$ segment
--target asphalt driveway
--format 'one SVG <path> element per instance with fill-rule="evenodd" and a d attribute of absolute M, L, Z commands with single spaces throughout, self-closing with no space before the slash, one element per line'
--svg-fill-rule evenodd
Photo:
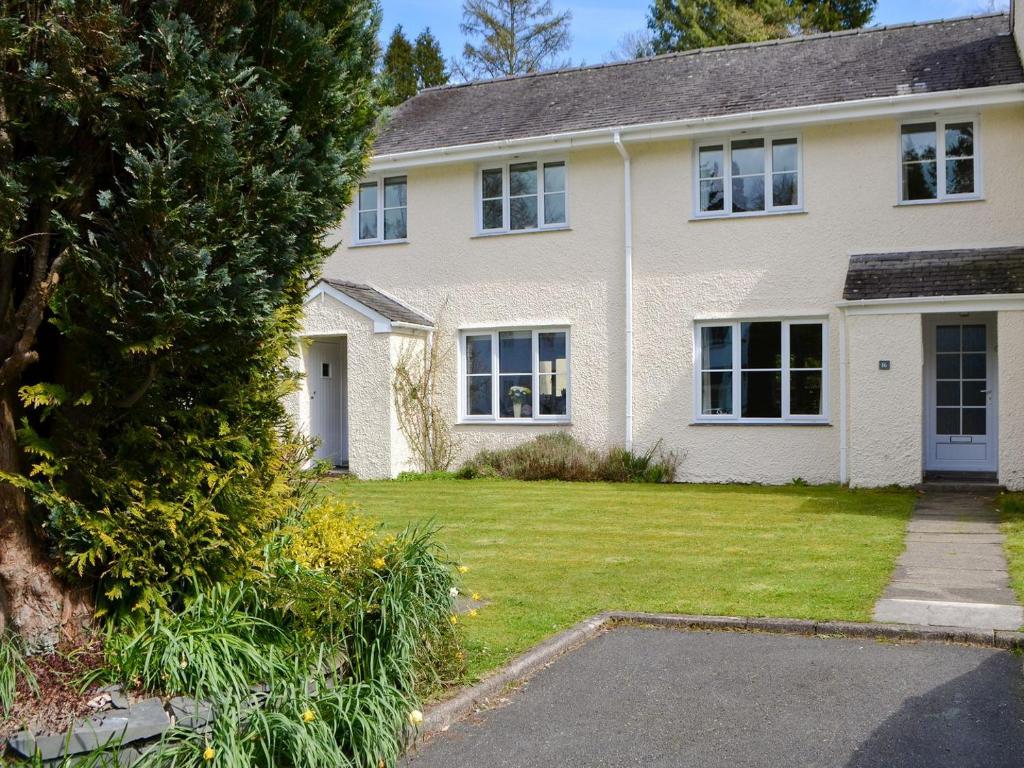
<path fill-rule="evenodd" d="M 501 706 L 462 722 L 417 748 L 406 760 L 407 768 L 472 768 L 580 766 L 749 767 L 940 768 L 1019 768 L 1024 765 L 1024 686 L 1020 656 L 990 649 L 926 643 L 901 645 L 871 641 L 733 632 L 699 632 L 623 627 L 609 631 L 540 672 Z"/>

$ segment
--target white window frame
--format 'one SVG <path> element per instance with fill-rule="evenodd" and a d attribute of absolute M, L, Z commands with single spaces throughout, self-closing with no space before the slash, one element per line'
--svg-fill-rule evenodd
<path fill-rule="evenodd" d="M 463 328 L 459 332 L 458 377 L 458 403 L 459 423 L 481 423 L 513 425 L 548 424 L 567 424 L 571 422 L 572 404 L 572 345 L 570 327 L 565 325 L 539 325 L 519 326 L 518 325 L 480 328 Z M 498 339 L 501 332 L 530 331 L 532 335 L 532 352 L 531 417 L 503 417 L 499 415 L 500 388 L 499 351 Z M 539 343 L 538 336 L 542 333 L 565 333 L 566 344 L 566 414 L 539 415 L 540 388 L 538 382 L 540 376 L 539 365 Z M 466 337 L 491 335 L 492 414 L 486 415 L 469 415 L 468 410 L 466 347 Z"/>
<path fill-rule="evenodd" d="M 701 139 L 693 142 L 692 158 L 693 168 L 693 179 L 692 188 L 694 217 L 702 219 L 711 218 L 739 218 L 798 212 L 804 211 L 804 179 L 803 138 L 800 132 L 789 131 L 768 133 L 723 135 Z M 732 212 L 732 184 L 731 147 L 733 141 L 754 140 L 759 139 L 765 141 L 765 209 L 760 211 Z M 797 201 L 795 205 L 775 206 L 773 198 L 773 179 L 774 175 L 772 141 L 794 139 L 797 144 Z M 700 204 L 700 149 L 721 144 L 723 148 L 723 173 L 724 209 L 720 211 L 702 211 Z"/>
<path fill-rule="evenodd" d="M 378 175 L 362 179 L 357 186 L 355 197 L 352 207 L 353 213 L 353 244 L 360 245 L 401 243 L 408 241 L 408 215 L 409 201 L 408 197 L 409 183 L 407 174 L 391 174 L 387 175 Z M 384 239 L 384 219 L 385 183 L 396 179 L 405 179 L 406 187 L 406 236 L 401 238 Z M 360 238 L 360 191 L 364 185 L 376 185 L 376 237 L 364 239 Z M 397 207 L 393 207 L 387 210 L 392 210 Z"/>
<path fill-rule="evenodd" d="M 897 204 L 901 206 L 924 205 L 948 202 L 978 200 L 983 199 L 982 170 L 981 122 L 978 113 L 968 114 L 960 113 L 939 116 L 928 114 L 901 120 L 898 125 L 897 136 Z M 935 122 L 936 128 L 936 180 L 937 194 L 936 198 L 915 200 L 905 199 L 903 184 L 903 126 Z M 946 193 L 946 161 L 945 132 L 947 124 L 971 122 L 973 126 L 974 150 L 974 191 L 969 193 L 950 194 Z"/>
<path fill-rule="evenodd" d="M 703 320 L 694 323 L 693 410 L 695 423 L 782 424 L 828 424 L 830 380 L 829 353 L 830 349 L 829 322 L 827 317 L 749 317 L 737 319 Z M 741 324 L 761 322 L 781 322 L 782 399 L 781 397 L 781 418 L 744 418 L 740 415 L 742 408 L 742 357 Z M 792 371 L 817 369 L 790 369 L 790 328 L 794 325 L 820 325 L 822 329 L 822 365 L 821 414 L 790 414 L 790 380 Z M 732 327 L 732 368 L 720 370 L 733 372 L 733 413 L 718 415 L 702 414 L 702 358 L 701 329 L 705 327 Z"/>
<path fill-rule="evenodd" d="M 526 157 L 479 164 L 475 172 L 474 201 L 476 235 L 486 235 L 516 234 L 566 229 L 570 227 L 570 166 L 567 158 L 556 156 L 550 157 Z M 536 162 L 538 175 L 538 226 L 524 229 L 510 229 L 510 191 L 509 166 Z M 544 187 L 544 164 L 562 164 L 565 170 L 565 221 L 561 223 L 545 224 L 544 217 L 545 192 Z M 502 227 L 485 229 L 483 225 L 483 187 L 482 176 L 484 171 L 496 169 L 502 170 Z"/>

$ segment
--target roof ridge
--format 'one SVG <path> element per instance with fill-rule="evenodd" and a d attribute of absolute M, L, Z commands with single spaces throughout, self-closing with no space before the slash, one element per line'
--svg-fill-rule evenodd
<path fill-rule="evenodd" d="M 915 21 L 861 28 L 770 39 L 768 40 L 690 49 L 640 58 L 540 71 L 536 72 L 436 86 L 419 91 L 417 95 L 493 84 L 503 82 L 545 77 L 624 66 L 643 64 L 675 58 L 680 58 L 724 51 L 760 48 L 810 42 L 828 38 L 845 37 L 911 28 L 960 23 L 968 21 L 1001 17 L 1009 18 L 1008 12 L 995 12 L 923 21 Z"/>

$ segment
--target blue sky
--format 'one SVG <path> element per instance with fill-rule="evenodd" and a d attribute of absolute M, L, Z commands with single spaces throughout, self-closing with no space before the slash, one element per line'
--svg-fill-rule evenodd
<path fill-rule="evenodd" d="M 552 0 L 556 9 L 570 8 L 573 13 L 572 33 L 573 45 L 568 55 L 574 63 L 599 63 L 607 58 L 624 32 L 644 27 L 649 0 Z M 395 25 L 401 23 L 411 39 L 428 25 L 441 42 L 445 54 L 448 58 L 462 50 L 463 38 L 459 30 L 462 0 L 381 0 L 383 8 L 382 36 L 386 40 Z M 880 0 L 873 24 L 885 24 L 953 17 L 988 11 L 990 0 Z M 1007 0 L 994 0 L 996 5 L 1005 8 Z"/>

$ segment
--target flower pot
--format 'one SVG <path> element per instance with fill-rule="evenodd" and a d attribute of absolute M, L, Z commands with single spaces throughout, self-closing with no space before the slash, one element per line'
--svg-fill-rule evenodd
<path fill-rule="evenodd" d="M 522 402 L 513 402 L 513 412 L 515 418 L 520 418 L 522 409 Z"/>

